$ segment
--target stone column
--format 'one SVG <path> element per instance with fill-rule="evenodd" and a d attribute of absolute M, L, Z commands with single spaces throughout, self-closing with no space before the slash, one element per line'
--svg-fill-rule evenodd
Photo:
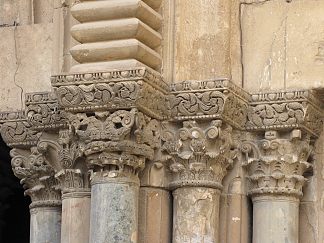
<path fill-rule="evenodd" d="M 253 243 L 265 242 L 263 243 L 281 242 L 298 243 L 299 221 L 299 204 L 302 193 L 302 187 L 305 181 L 304 173 L 311 168 L 310 160 L 312 148 L 309 135 L 305 134 L 300 130 L 294 130 L 289 133 L 280 134 L 276 131 L 269 131 L 265 132 L 265 138 L 260 140 L 253 145 L 247 143 L 243 151 L 250 155 L 246 164 L 248 171 L 250 184 L 249 193 L 251 195 L 253 203 Z"/>
<path fill-rule="evenodd" d="M 144 168 L 145 158 L 153 159 L 154 149 L 158 141 L 157 133 L 156 129 L 159 123 L 155 120 L 147 117 L 135 109 L 129 110 L 120 110 L 110 113 L 95 112 L 93 116 L 82 114 L 72 115 L 71 118 L 74 128 L 80 139 L 84 144 L 84 153 L 86 157 L 87 164 L 91 172 L 90 180 L 91 184 L 91 204 L 90 227 L 90 243 L 109 243 L 113 242 L 138 243 L 138 206 L 140 182 L 138 176 L 139 171 Z"/>
<path fill-rule="evenodd" d="M 31 153 L 26 150 L 18 149 L 13 149 L 10 153 L 12 157 L 12 165 L 15 175 L 20 178 L 26 189 L 25 194 L 30 196 L 32 201 L 30 208 L 30 213 L 31 217 L 30 222 L 30 243 L 42 243 L 46 242 L 53 243 L 60 243 L 61 227 L 61 194 L 58 182 L 54 177 L 54 172 L 50 166 L 46 164 L 44 157 L 38 152 L 36 147 L 32 147 Z"/>
<path fill-rule="evenodd" d="M 164 130 L 164 143 L 162 149 L 167 153 L 170 164 L 170 169 L 173 175 L 171 180 L 170 187 L 173 191 L 174 200 L 173 205 L 173 243 L 219 243 L 219 209 L 220 195 L 222 188 L 222 180 L 226 173 L 227 169 L 233 161 L 234 155 L 232 140 L 232 127 L 219 120 L 214 120 L 210 122 L 202 122 L 199 124 L 195 121 L 184 121 L 182 128 L 176 127 Z"/>
<path fill-rule="evenodd" d="M 70 129 L 61 129 L 58 133 L 59 136 L 52 136 L 47 139 L 42 138 L 38 143 L 38 150 L 46 157 L 47 161 L 55 170 L 55 178 L 60 182 L 60 186 L 62 190 L 62 223 L 60 243 L 89 243 L 90 213 L 90 191 L 88 175 L 84 158 L 81 156 L 83 155 L 80 142 L 76 138 Z"/>

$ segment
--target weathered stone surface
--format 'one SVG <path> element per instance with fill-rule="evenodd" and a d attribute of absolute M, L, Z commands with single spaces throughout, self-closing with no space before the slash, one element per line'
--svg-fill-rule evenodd
<path fill-rule="evenodd" d="M 298 235 L 299 229 L 299 202 L 296 198 L 280 197 L 270 197 L 266 196 L 264 197 L 260 197 L 254 198 L 253 203 L 253 243 L 270 243 L 277 242 L 298 243 L 299 241 Z"/>
<path fill-rule="evenodd" d="M 293 88 L 307 88 L 323 86 L 324 82 L 323 77 L 323 34 L 317 27 L 322 25 L 324 21 L 323 13 L 324 7 L 324 3 L 315 0 L 307 1 L 289 1 L 273 0 L 261 2 L 254 1 L 254 3 L 243 5 L 242 14 L 242 31 L 243 37 L 242 41 L 243 51 L 244 81 L 244 86 L 250 91 L 260 91 Z"/>
<path fill-rule="evenodd" d="M 173 220 L 174 224 L 173 231 L 173 243 L 219 243 L 218 235 L 219 223 L 219 207 L 220 191 L 216 189 L 197 187 L 182 187 L 184 188 L 179 188 L 173 191 L 174 203 Z"/>
<path fill-rule="evenodd" d="M 172 222 L 172 218 L 171 197 L 170 192 L 164 189 L 157 188 L 151 187 L 141 187 L 139 197 L 139 243 L 150 243 L 154 242 L 159 243 L 171 243 Z"/>
<path fill-rule="evenodd" d="M 60 243 L 61 237 L 61 207 L 42 207 L 36 208 L 31 209 L 30 232 L 31 232 L 30 239 L 31 243 Z"/>
<path fill-rule="evenodd" d="M 61 239 L 61 243 L 89 243 L 90 218 L 90 206 L 91 202 L 90 195 L 90 191 L 88 192 L 74 192 L 65 194 L 62 199 L 62 216 Z"/>
<path fill-rule="evenodd" d="M 97 184 L 93 184 L 91 188 L 91 206 L 90 229 L 90 243 L 99 243 L 97 242 L 106 243 L 116 242 L 125 243 L 138 243 L 138 211 L 139 181 L 133 180 L 129 178 L 116 178 L 111 178 L 109 182 Z"/>
<path fill-rule="evenodd" d="M 2 86 L 3 87 L 0 94 L 1 100 L 0 109 L 3 111 L 8 110 L 12 111 L 21 109 L 23 106 L 23 98 L 26 92 L 34 92 L 35 88 L 39 91 L 50 91 L 51 89 L 49 77 L 51 75 L 52 63 L 52 47 L 53 39 L 52 32 L 53 24 L 43 24 L 41 25 L 30 25 L 4 28 L 0 28 L 0 48 L 2 51 L 2 57 L 0 63 L 0 78 Z"/>

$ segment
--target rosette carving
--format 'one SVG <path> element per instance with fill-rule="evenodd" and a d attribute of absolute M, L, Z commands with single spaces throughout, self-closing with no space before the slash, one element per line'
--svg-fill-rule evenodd
<path fill-rule="evenodd" d="M 170 127 L 170 124 L 165 124 L 162 138 L 163 142 L 162 148 L 165 158 L 168 162 L 172 177 L 170 187 L 175 188 L 183 186 L 202 186 L 222 189 L 222 181 L 226 173 L 229 166 L 231 166 L 236 155 L 232 138 L 232 127 L 219 120 L 214 120 L 210 122 L 200 124 L 195 121 L 184 121 L 183 126 L 179 129 L 176 127 Z"/>
<path fill-rule="evenodd" d="M 264 139 L 253 141 L 245 141 L 242 145 L 241 149 L 245 157 L 245 161 L 244 165 L 247 169 L 250 185 L 249 194 L 254 196 L 270 194 L 275 195 L 289 195 L 297 197 L 302 197 L 302 187 L 306 181 L 305 172 L 309 171 L 312 167 L 312 146 L 310 136 L 307 134 L 302 134 L 301 130 L 293 130 L 290 134 L 290 138 L 284 137 L 280 138 L 276 131 L 266 131 Z"/>

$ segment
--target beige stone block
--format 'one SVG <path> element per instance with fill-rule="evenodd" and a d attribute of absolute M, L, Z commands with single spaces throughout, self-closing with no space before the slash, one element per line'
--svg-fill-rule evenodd
<path fill-rule="evenodd" d="M 33 23 L 32 16 L 32 0 L 0 0 L 0 26 L 3 25 L 10 25 L 10 26 L 14 24 L 14 22 L 20 25 L 24 25 Z"/>
<path fill-rule="evenodd" d="M 74 5 L 71 9 L 74 17 L 81 22 L 87 22 L 105 20 L 119 19 L 126 18 L 130 18 L 134 17 L 139 19 L 154 29 L 159 29 L 161 25 L 162 18 L 157 12 L 152 9 L 146 4 L 139 0 L 122 0 L 124 1 L 116 0 L 111 0 L 109 1 L 99 1 L 95 2 L 91 1 L 78 4 Z"/>
<path fill-rule="evenodd" d="M 156 68 L 160 65 L 161 58 L 160 55 L 137 40 L 135 39 L 129 39 L 127 40 L 121 40 L 105 42 L 88 43 L 74 46 L 71 50 L 71 53 L 74 59 L 80 63 L 102 62 L 107 61 L 113 61 L 127 59 L 135 59 L 151 67 Z"/>
<path fill-rule="evenodd" d="M 323 48 L 324 32 L 317 27 L 324 25 L 324 2 L 314 0 L 306 1 L 294 1 L 290 2 L 277 0 L 273 0 L 260 4 L 255 4 L 243 5 L 242 17 L 243 49 L 244 79 L 245 81 L 244 86 L 250 91 L 273 90 L 285 88 L 301 88 L 320 87 L 324 85 L 324 61 Z"/>
<path fill-rule="evenodd" d="M 2 28 L 0 30 L 0 47 L 1 51 L 0 68 L 0 77 L 2 88 L 0 91 L 0 98 L 2 102 L 0 104 L 0 110 L 17 110 L 23 108 L 24 93 L 39 91 L 50 91 L 51 89 L 50 79 L 52 66 L 52 45 L 53 41 L 52 32 L 53 24 L 48 24 L 46 25 L 30 25 L 14 27 Z"/>
<path fill-rule="evenodd" d="M 144 23 L 138 19 L 134 18 L 129 18 L 125 19 L 121 19 L 106 21 L 102 21 L 92 22 L 75 25 L 71 28 L 71 33 L 74 38 L 81 43 L 97 42 L 104 41 L 123 39 L 136 39 L 153 49 L 159 46 L 161 43 L 162 36 L 157 32 Z"/>
<path fill-rule="evenodd" d="M 169 192 L 163 189 L 150 187 L 140 187 L 139 218 L 139 243 L 171 243 L 171 237 L 172 223 L 171 216 L 172 212 L 171 205 L 171 196 Z"/>
<path fill-rule="evenodd" d="M 33 0 L 33 6 L 34 22 L 35 24 L 44 23 L 52 23 L 53 21 L 54 8 L 53 3 L 54 5 L 54 0 Z"/>
<path fill-rule="evenodd" d="M 230 15 L 230 10 L 231 2 L 227 0 L 221 0 L 217 1 L 213 0 L 175 0 L 175 81 L 181 81 L 190 79 L 199 80 L 218 78 L 225 77 L 230 78 Z"/>

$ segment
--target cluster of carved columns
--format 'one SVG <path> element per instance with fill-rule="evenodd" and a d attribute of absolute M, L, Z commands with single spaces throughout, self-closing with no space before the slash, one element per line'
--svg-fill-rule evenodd
<path fill-rule="evenodd" d="M 229 48 L 230 31 L 227 25 L 230 21 L 228 1 L 214 1 L 211 6 L 223 15 L 220 36 L 204 40 L 221 45 L 211 50 L 210 65 L 218 68 L 192 76 L 188 71 L 195 64 L 189 63 L 180 68 L 178 79 L 194 77 L 199 80 L 169 84 L 164 81 L 161 72 L 161 48 L 162 37 L 160 31 L 162 20 L 159 9 L 162 1 L 146 0 L 117 0 L 87 1 L 81 0 L 72 7 L 71 13 L 80 22 L 71 29 L 72 35 L 80 43 L 71 49 L 71 54 L 79 64 L 73 67 L 69 73 L 56 75 L 51 78 L 52 92 L 26 94 L 25 111 L 0 113 L 1 135 L 5 142 L 13 149 L 11 153 L 13 170 L 26 189 L 26 194 L 31 197 L 31 243 L 220 243 L 220 222 L 221 198 L 229 194 L 230 220 L 227 243 L 238 242 L 243 233 L 237 223 L 242 215 L 241 200 L 242 195 L 249 195 L 253 202 L 253 243 L 287 242 L 298 243 L 298 226 L 299 204 L 306 173 L 312 170 L 312 147 L 323 126 L 321 105 L 310 91 L 286 91 L 258 94 L 250 94 L 230 81 Z M 228 191 L 224 191 L 224 179 L 235 165 L 244 171 Z M 204 54 L 198 63 L 207 62 Z M 178 48 L 181 57 L 184 46 Z M 200 5 L 197 12 L 204 12 Z"/>

